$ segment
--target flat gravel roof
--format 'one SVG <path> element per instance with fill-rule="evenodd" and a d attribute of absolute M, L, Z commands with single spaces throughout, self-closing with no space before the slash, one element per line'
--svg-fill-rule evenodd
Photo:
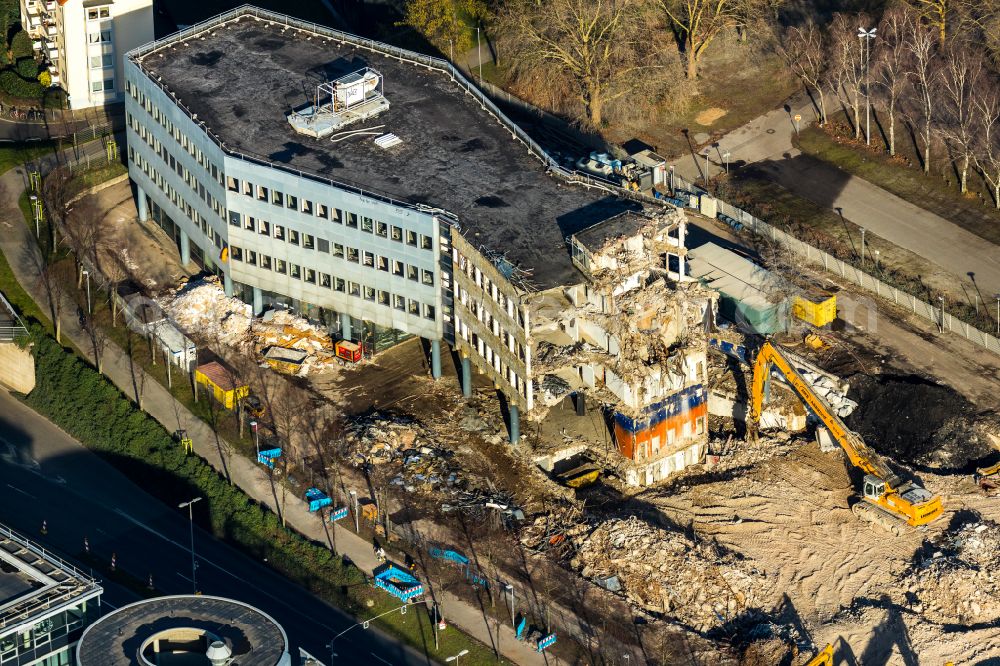
<path fill-rule="evenodd" d="M 144 641 L 167 629 L 188 628 L 206 631 L 225 641 L 231 647 L 235 665 L 244 666 L 276 666 L 287 649 L 286 638 L 280 626 L 262 612 L 248 605 L 225 598 L 188 595 L 150 599 L 125 606 L 103 617 L 86 630 L 77 647 L 78 666 L 131 666 L 140 663 L 136 658 Z"/>
<path fill-rule="evenodd" d="M 171 41 L 138 58 L 140 66 L 155 77 L 219 137 L 228 151 L 250 154 L 295 169 L 311 172 L 409 203 L 438 207 L 458 215 L 463 232 L 472 244 L 505 254 L 508 260 L 532 274 L 531 282 L 542 289 L 578 281 L 565 240 L 568 236 L 624 210 L 639 208 L 638 204 L 567 183 L 547 173 L 541 163 L 447 74 L 331 39 L 246 15 L 225 24 Z M 311 102 L 317 85 L 369 66 L 384 76 L 384 93 L 391 105 L 388 112 L 344 130 L 384 125 L 376 131 L 396 134 L 403 143 L 387 150 L 376 146 L 371 135 L 333 142 L 296 133 L 285 118 L 288 113 Z"/>

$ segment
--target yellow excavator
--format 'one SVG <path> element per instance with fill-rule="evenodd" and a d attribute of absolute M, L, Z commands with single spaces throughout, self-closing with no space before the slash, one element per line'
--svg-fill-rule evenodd
<path fill-rule="evenodd" d="M 864 472 L 863 501 L 856 502 L 852 509 L 859 518 L 879 525 L 898 536 L 901 532 L 901 522 L 916 527 L 928 524 L 944 514 L 941 499 L 912 481 L 902 481 L 856 432 L 851 431 L 824 399 L 814 391 L 780 347 L 766 341 L 758 352 L 752 367 L 752 388 L 747 420 L 747 436 L 754 441 L 757 437 L 766 384 L 772 367 L 778 370 L 794 391 L 826 428 L 831 436 L 844 450 L 852 464 Z"/>

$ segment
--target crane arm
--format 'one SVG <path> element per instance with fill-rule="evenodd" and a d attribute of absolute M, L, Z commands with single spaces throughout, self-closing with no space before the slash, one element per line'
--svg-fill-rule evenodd
<path fill-rule="evenodd" d="M 823 398 L 814 392 L 812 388 L 779 348 L 769 342 L 765 343 L 757 355 L 753 366 L 750 408 L 748 421 L 752 421 L 754 427 L 758 423 L 762 411 L 765 384 L 772 365 L 778 369 L 796 393 L 809 407 L 843 449 L 854 466 L 885 481 L 888 486 L 895 486 L 899 484 L 899 479 L 872 449 L 865 444 L 858 435 L 851 431 Z"/>

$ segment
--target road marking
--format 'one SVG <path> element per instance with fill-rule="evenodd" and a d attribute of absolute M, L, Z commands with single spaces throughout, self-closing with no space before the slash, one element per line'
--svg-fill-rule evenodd
<path fill-rule="evenodd" d="M 8 483 L 7 486 L 13 490 L 22 494 L 32 499 L 38 499 L 29 493 L 14 486 Z"/>
<path fill-rule="evenodd" d="M 111 609 L 116 610 L 120 608 L 103 599 L 103 596 L 101 600 L 101 605 L 105 605 L 110 607 Z"/>
<path fill-rule="evenodd" d="M 186 552 L 190 550 L 190 546 L 181 544 L 169 538 L 119 509 L 115 507 L 114 512 L 135 525 L 157 536 L 167 542 Z M 330 627 L 320 622 L 312 615 L 303 612 L 294 606 L 277 596 L 258 588 L 257 591 L 301 616 L 313 622 L 318 626 L 329 631 L 335 631 Z M 196 559 L 241 582 L 245 582 L 245 580 L 212 561 L 197 555 Z M 280 576 L 277 572 L 270 570 L 270 572 Z"/>
<path fill-rule="evenodd" d="M 390 666 L 392 666 L 391 662 L 388 661 L 380 657 L 373 652 L 369 653 L 376 659 Z"/>

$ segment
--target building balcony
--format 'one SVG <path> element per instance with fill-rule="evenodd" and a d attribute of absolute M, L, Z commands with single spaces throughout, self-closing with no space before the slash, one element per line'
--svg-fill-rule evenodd
<path fill-rule="evenodd" d="M 49 48 L 47 52 L 47 58 L 51 61 L 55 61 L 59 56 L 59 50 L 55 48 Z"/>
<path fill-rule="evenodd" d="M 44 5 L 46 10 L 50 12 L 55 11 L 57 4 L 56 0 L 47 0 Z"/>
<path fill-rule="evenodd" d="M 58 34 L 58 30 L 56 26 L 51 24 L 46 26 L 44 31 L 47 36 L 53 37 Z"/>

